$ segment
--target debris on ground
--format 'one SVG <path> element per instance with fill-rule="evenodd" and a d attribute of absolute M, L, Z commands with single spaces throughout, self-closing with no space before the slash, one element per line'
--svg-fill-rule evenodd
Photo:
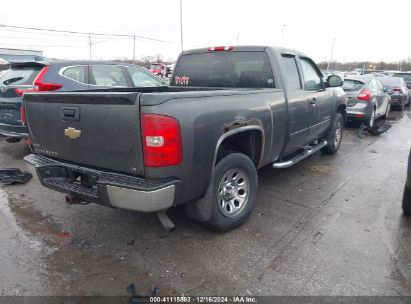
<path fill-rule="evenodd" d="M 20 184 L 24 183 L 28 181 L 32 178 L 32 174 L 28 172 L 22 171 L 20 169 L 16 168 L 6 168 L 4 169 L 0 169 L 0 183 L 4 185 Z"/>
<path fill-rule="evenodd" d="M 71 244 L 76 246 L 81 249 L 86 249 L 91 248 L 91 244 L 90 241 L 86 240 L 78 239 L 76 238 L 71 240 Z"/>
<path fill-rule="evenodd" d="M 137 293 L 136 287 L 134 283 L 132 283 L 127 286 L 127 292 L 132 296 L 129 302 L 127 303 L 148 303 L 147 301 L 152 297 L 158 295 L 160 292 L 160 288 L 153 286 L 150 294 L 146 295 L 142 295 Z"/>
<path fill-rule="evenodd" d="M 370 128 L 368 127 L 363 123 L 360 126 L 357 133 L 357 136 L 362 139 L 363 137 L 364 139 L 364 131 L 368 131 L 371 135 L 375 135 L 373 136 L 379 135 L 389 130 L 389 129 L 393 126 L 385 122 L 379 125 L 376 124 L 376 125 Z"/>

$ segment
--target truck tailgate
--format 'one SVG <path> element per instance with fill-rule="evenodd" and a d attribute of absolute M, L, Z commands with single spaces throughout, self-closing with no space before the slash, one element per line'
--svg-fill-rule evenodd
<path fill-rule="evenodd" d="M 144 170 L 140 131 L 139 102 L 139 93 L 83 92 L 73 93 L 52 93 L 24 94 L 27 122 L 34 152 L 58 159 L 95 167 L 137 175 L 144 175 Z"/>

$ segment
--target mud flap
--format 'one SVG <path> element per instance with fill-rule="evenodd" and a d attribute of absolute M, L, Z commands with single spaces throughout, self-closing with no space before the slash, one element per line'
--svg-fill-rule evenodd
<path fill-rule="evenodd" d="M 186 204 L 185 207 L 185 211 L 187 216 L 191 219 L 196 221 L 205 222 L 210 220 L 211 219 L 212 211 L 210 196 L 211 189 L 214 182 L 214 177 L 212 176 L 210 180 L 210 183 L 206 193 L 203 197 L 195 201 Z"/>

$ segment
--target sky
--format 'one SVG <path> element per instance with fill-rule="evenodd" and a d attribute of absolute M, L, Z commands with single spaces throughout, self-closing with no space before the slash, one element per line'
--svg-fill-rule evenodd
<path fill-rule="evenodd" d="M 396 61 L 411 58 L 411 41 L 407 32 L 410 24 L 411 0 L 392 0 L 387 4 L 382 4 L 378 1 L 365 1 L 353 0 L 337 1 L 315 0 L 308 1 L 298 0 L 275 1 L 257 0 L 230 1 L 226 0 L 183 0 L 183 46 L 185 50 L 194 48 L 224 45 L 273 45 L 294 48 L 306 53 L 317 62 L 330 60 L 331 54 L 333 59 L 341 62 L 356 61 Z M 41 0 L 34 2 L 30 0 L 19 0 L 17 9 L 14 1 L 2 1 L 0 7 L 0 48 L 17 48 L 43 50 L 45 57 L 64 59 L 89 59 L 89 35 L 72 35 L 12 29 L 1 25 L 7 25 L 87 32 L 139 35 L 165 41 L 158 42 L 136 38 L 135 58 L 157 54 L 161 54 L 165 59 L 176 59 L 181 50 L 180 37 L 180 0 L 118 0 L 109 2 L 76 0 L 67 1 Z M 91 35 L 92 59 L 131 59 L 133 55 L 133 40 L 129 38 L 119 38 Z"/>

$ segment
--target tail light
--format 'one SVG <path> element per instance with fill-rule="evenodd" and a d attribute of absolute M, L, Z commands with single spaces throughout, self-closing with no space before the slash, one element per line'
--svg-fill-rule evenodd
<path fill-rule="evenodd" d="M 52 91 L 57 90 L 62 88 L 64 86 L 61 84 L 44 82 L 44 77 L 48 71 L 49 67 L 50 66 L 47 66 L 43 68 L 34 81 L 34 86 L 38 88 L 36 89 L 39 91 Z"/>
<path fill-rule="evenodd" d="M 22 125 L 26 125 L 26 120 L 25 107 L 22 105 L 20 108 L 20 116 Z"/>
<path fill-rule="evenodd" d="M 394 92 L 399 92 L 401 95 L 403 93 L 401 88 L 397 87 L 396 87 L 391 90 Z"/>
<path fill-rule="evenodd" d="M 216 47 L 211 47 L 207 50 L 210 51 L 229 51 L 234 49 L 234 46 L 218 46 Z"/>
<path fill-rule="evenodd" d="M 149 167 L 161 167 L 172 166 L 180 164 L 182 160 L 182 148 L 180 126 L 178 121 L 172 117 L 155 114 L 141 114 L 142 141 L 144 157 L 144 166 Z"/>
<path fill-rule="evenodd" d="M 46 91 L 54 91 L 62 88 L 64 86 L 61 84 L 44 82 L 44 77 L 48 71 L 49 67 L 45 66 L 40 72 L 37 76 L 34 81 L 34 87 L 29 89 L 16 89 L 15 91 L 17 95 L 21 96 L 25 93 L 33 92 Z"/>
<path fill-rule="evenodd" d="M 372 96 L 372 92 L 366 88 L 362 90 L 357 97 L 358 100 L 369 101 L 371 100 Z"/>

